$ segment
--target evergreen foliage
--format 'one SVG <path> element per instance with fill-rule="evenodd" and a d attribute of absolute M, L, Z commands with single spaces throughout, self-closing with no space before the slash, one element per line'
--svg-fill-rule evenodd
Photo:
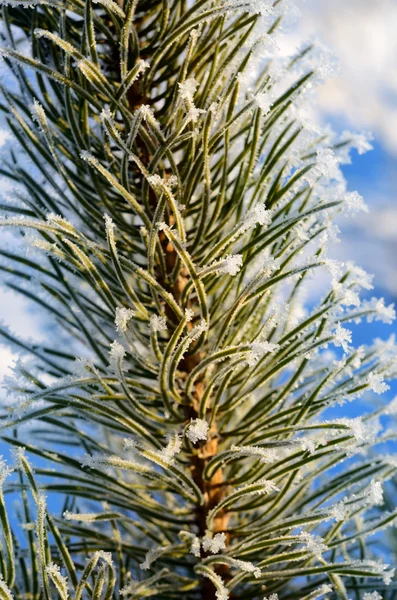
<path fill-rule="evenodd" d="M 14 398 L 1 417 L 2 438 L 15 448 L 14 471 L 4 463 L 1 470 L 2 489 L 19 495 L 21 528 L 7 514 L 3 492 L 0 496 L 3 547 L 0 560 L 0 598 L 21 600 L 143 598 L 201 600 L 349 598 L 377 600 L 393 579 L 393 571 L 382 563 L 374 534 L 395 523 L 397 511 L 382 511 L 382 484 L 396 474 L 397 458 L 376 453 L 375 445 L 392 438 L 393 405 L 379 404 L 357 418 L 346 418 L 340 405 L 387 391 L 385 380 L 395 377 L 394 339 L 354 349 L 348 322 L 394 318 L 394 310 L 377 299 L 360 302 L 359 293 L 372 288 L 371 279 L 360 267 L 327 258 L 327 247 L 335 243 L 337 215 L 366 208 L 357 192 L 347 193 L 339 167 L 355 141 L 360 152 L 369 148 L 364 138 L 345 135 L 340 139 L 309 124 L 302 113 L 319 73 L 328 70 L 322 55 L 316 72 L 311 46 L 288 58 L 277 52 L 278 32 L 293 10 L 286 2 L 263 0 L 119 0 L 12 0 L 2 7 L 3 100 L 1 105 L 14 139 L 0 170 L 16 187 L 4 203 L 1 225 L 15 231 L 16 242 L 0 252 L 7 285 L 48 313 L 48 340 L 43 345 L 20 339 L 2 327 L 1 335 L 23 355 L 6 387 Z M 319 298 L 323 277 L 331 279 L 328 291 Z"/>

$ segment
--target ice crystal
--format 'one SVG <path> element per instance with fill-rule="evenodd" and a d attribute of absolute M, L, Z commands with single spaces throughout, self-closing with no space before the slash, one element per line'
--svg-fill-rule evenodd
<path fill-rule="evenodd" d="M 242 571 L 253 574 L 255 578 L 259 578 L 262 574 L 260 568 L 255 566 L 252 562 L 235 559 L 233 562 L 234 565 L 242 570 Z"/>
<path fill-rule="evenodd" d="M 2 486 L 5 480 L 13 471 L 13 469 L 7 466 L 6 462 L 4 461 L 2 456 L 0 456 L 0 487 Z"/>
<path fill-rule="evenodd" d="M 364 593 L 363 598 L 363 600 L 382 600 L 382 596 L 376 591 L 372 592 L 370 592 Z"/>
<path fill-rule="evenodd" d="M 228 274 L 234 277 L 238 273 L 243 265 L 242 255 L 237 254 L 235 255 L 227 255 L 219 264 L 219 272 Z"/>
<path fill-rule="evenodd" d="M 186 80 L 186 81 L 182 83 L 178 83 L 179 90 L 181 98 L 190 102 L 193 102 L 193 97 L 195 93 L 198 86 L 198 85 L 197 81 L 193 78 L 191 78 Z"/>
<path fill-rule="evenodd" d="M 344 199 L 345 203 L 345 210 L 346 214 L 354 214 L 360 212 L 369 212 L 369 208 L 365 203 L 361 195 L 357 191 L 353 191 L 346 194 Z"/>
<path fill-rule="evenodd" d="M 126 353 L 124 346 L 120 344 L 117 340 L 111 343 L 109 352 L 110 358 L 110 366 L 117 370 L 120 362 L 121 364 L 125 357 Z"/>
<path fill-rule="evenodd" d="M 191 547 L 190 552 L 196 557 L 200 557 L 201 553 L 200 551 L 201 549 L 200 539 L 197 536 L 193 535 L 192 538 L 191 543 Z"/>
<path fill-rule="evenodd" d="M 155 117 L 153 108 L 150 106 L 144 104 L 140 106 L 139 110 L 142 116 L 143 120 L 157 126 L 159 126 L 159 124 Z"/>
<path fill-rule="evenodd" d="M 307 532 L 302 532 L 299 536 L 300 541 L 308 551 L 321 560 L 322 554 L 328 550 L 328 546 L 324 542 L 322 538 L 318 536 L 314 536 Z"/>
<path fill-rule="evenodd" d="M 350 347 L 349 345 L 352 341 L 352 332 L 349 330 L 342 327 L 340 323 L 338 323 L 335 330 L 334 335 L 333 341 L 334 345 L 338 347 L 341 346 L 344 352 L 348 353 Z"/>
<path fill-rule="evenodd" d="M 154 548 L 150 550 L 146 553 L 144 561 L 139 565 L 140 569 L 145 570 L 151 569 L 150 568 L 152 563 L 160 556 L 164 553 L 164 548 L 162 547 L 158 547 L 160 548 Z"/>
<path fill-rule="evenodd" d="M 166 464 L 172 464 L 175 456 L 177 454 L 181 451 L 182 445 L 182 438 L 176 431 L 167 435 L 167 446 L 161 451 L 160 455 Z"/>
<path fill-rule="evenodd" d="M 198 442 L 207 440 L 208 436 L 209 426 L 207 421 L 198 418 L 193 420 L 192 419 L 186 430 L 186 435 L 190 441 L 194 444 Z"/>
<path fill-rule="evenodd" d="M 270 111 L 272 104 L 274 101 L 271 94 L 269 93 L 258 93 L 253 96 L 253 99 L 258 107 L 262 110 L 264 115 L 266 115 Z"/>
<path fill-rule="evenodd" d="M 185 318 L 187 322 L 191 322 L 195 315 L 195 314 L 194 310 L 187 308 L 185 310 Z"/>
<path fill-rule="evenodd" d="M 84 522 L 90 522 L 95 521 L 98 516 L 101 516 L 102 513 L 73 513 L 67 510 L 63 512 L 63 517 L 67 520 L 74 520 Z"/>
<path fill-rule="evenodd" d="M 231 7 L 233 11 L 239 12 L 241 11 L 264 16 L 270 16 L 273 12 L 273 0 L 233 0 L 231 3 Z"/>
<path fill-rule="evenodd" d="M 385 382 L 382 373 L 375 373 L 373 372 L 368 375 L 367 384 L 368 382 L 368 389 L 379 395 L 385 392 L 390 389 L 390 386 Z"/>
<path fill-rule="evenodd" d="M 331 518 L 335 519 L 335 521 L 339 522 L 343 522 L 346 518 L 348 513 L 347 512 L 347 508 L 344 502 L 340 501 L 329 509 L 329 514 Z"/>
<path fill-rule="evenodd" d="M 263 600 L 279 600 L 279 597 L 277 593 L 274 593 L 267 597 L 264 597 Z"/>
<path fill-rule="evenodd" d="M 366 501 L 369 506 L 375 506 L 382 505 L 384 501 L 383 496 L 383 490 L 381 482 L 371 479 L 369 490 L 366 491 Z"/>
<path fill-rule="evenodd" d="M 125 332 L 127 328 L 128 321 L 134 316 L 134 311 L 131 309 L 123 307 L 117 307 L 115 313 L 115 318 L 116 330 L 119 332 Z"/>
<path fill-rule="evenodd" d="M 275 462 L 279 458 L 279 454 L 275 448 L 263 448 L 259 446 L 241 446 L 231 445 L 231 451 L 240 453 L 242 455 L 251 456 L 255 456 L 259 457 L 261 462 L 266 463 L 271 463 Z"/>
<path fill-rule="evenodd" d="M 218 577 L 218 581 L 219 580 L 218 584 L 219 590 L 218 588 L 215 594 L 216 600 L 229 600 L 229 592 L 220 577 Z"/>
<path fill-rule="evenodd" d="M 210 553 L 215 554 L 219 553 L 221 551 L 226 549 L 226 533 L 216 533 L 212 538 L 207 536 L 203 538 L 202 543 L 203 550 Z"/>
<path fill-rule="evenodd" d="M 271 224 L 271 212 L 266 209 L 264 205 L 258 205 L 250 210 L 244 218 L 242 225 L 243 230 L 245 231 L 257 224 L 259 224 L 263 226 Z"/>
<path fill-rule="evenodd" d="M 153 314 L 150 318 L 150 327 L 153 332 L 158 332 L 165 331 L 167 328 L 167 322 L 166 317 L 160 316 Z"/>
<path fill-rule="evenodd" d="M 363 311 L 369 311 L 370 314 L 367 315 L 367 321 L 371 322 L 374 320 L 383 322 L 387 324 L 392 324 L 396 317 L 396 313 L 395 311 L 394 304 L 386 305 L 385 304 L 384 298 L 372 298 L 368 301 L 365 301 L 362 306 Z"/>
<path fill-rule="evenodd" d="M 265 341 L 262 342 L 258 341 L 252 343 L 251 347 L 251 351 L 246 355 L 246 360 L 249 366 L 254 366 L 262 358 L 267 354 L 276 351 L 279 347 L 279 345 Z"/>
<path fill-rule="evenodd" d="M 322 584 L 316 591 L 316 595 L 314 599 L 312 600 L 316 600 L 320 597 L 328 593 L 330 593 L 333 591 L 333 587 L 332 586 L 327 584 Z"/>
<path fill-rule="evenodd" d="M 311 171 L 305 176 L 308 181 L 312 186 L 319 178 L 323 177 L 327 180 L 341 180 L 341 172 L 339 166 L 339 160 L 332 149 L 328 148 L 321 148 L 317 150 L 317 156 L 315 164 Z"/>

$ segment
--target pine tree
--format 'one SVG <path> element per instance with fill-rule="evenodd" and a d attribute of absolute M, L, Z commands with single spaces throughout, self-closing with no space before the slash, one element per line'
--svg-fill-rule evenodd
<path fill-rule="evenodd" d="M 11 0 L 2 9 L 3 100 L 1 106 L 13 138 L 0 170 L 16 187 L 2 205 L 2 226 L 15 232 L 15 242 L 0 252 L 7 285 L 48 313 L 47 343 L 39 344 L 19 339 L 2 326 L 1 335 L 22 355 L 6 385 L 13 399 L 1 418 L 2 438 L 14 448 L 14 466 L 1 465 L 1 487 L 20 498 L 20 527 L 10 515 L 3 491 L 0 496 L 3 549 L 0 560 L 0 598 L 25 600 L 143 598 L 201 600 L 349 598 L 378 600 L 394 574 L 381 560 L 376 534 L 396 521 L 397 512 L 382 510 L 382 484 L 396 473 L 397 458 L 376 453 L 376 445 L 392 437 L 393 404 L 367 405 L 362 417 L 348 418 L 347 401 L 364 410 L 359 396 L 387 391 L 386 380 L 396 375 L 394 339 L 354 348 L 347 323 L 366 319 L 392 321 L 395 311 L 378 299 L 360 301 L 359 292 L 372 289 L 371 278 L 359 267 L 327 258 L 327 250 L 336 240 L 338 215 L 366 208 L 357 192 L 347 192 L 339 167 L 355 143 L 360 153 L 369 147 L 364 138 L 346 135 L 339 138 L 310 124 L 302 114 L 320 72 L 327 69 L 322 56 L 316 72 L 311 45 L 288 58 L 276 49 L 279 32 L 293 8 L 280 0 L 161 0 Z M 332 283 L 322 294 L 324 277 Z"/>

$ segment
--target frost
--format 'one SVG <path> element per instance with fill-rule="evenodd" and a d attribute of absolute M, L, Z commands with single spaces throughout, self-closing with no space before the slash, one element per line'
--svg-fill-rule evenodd
<path fill-rule="evenodd" d="M 150 318 L 150 327 L 153 332 L 160 332 L 166 330 L 167 330 L 167 322 L 166 317 L 156 315 L 152 315 Z"/>
<path fill-rule="evenodd" d="M 235 255 L 228 255 L 220 262 L 218 272 L 223 273 L 230 274 L 228 275 L 234 276 L 238 273 L 243 265 L 242 255 L 237 254 Z"/>
<path fill-rule="evenodd" d="M 115 318 L 116 330 L 119 332 L 125 332 L 127 328 L 128 321 L 134 316 L 134 311 L 130 309 L 123 307 L 117 307 L 115 313 Z"/>
<path fill-rule="evenodd" d="M 150 568 L 152 563 L 160 556 L 165 552 L 165 548 L 161 547 L 159 548 L 154 548 L 150 550 L 146 553 L 144 561 L 139 565 L 140 569 L 145 570 L 151 569 Z"/>
<path fill-rule="evenodd" d="M 274 101 L 274 100 L 271 94 L 267 93 L 258 93 L 253 96 L 253 99 L 256 105 L 262 110 L 264 115 L 268 114 Z"/>
<path fill-rule="evenodd" d="M 193 535 L 191 541 L 191 547 L 190 552 L 196 557 L 200 557 L 201 554 L 200 549 L 200 540 L 197 536 Z"/>
<path fill-rule="evenodd" d="M 260 15 L 264 16 L 268 16 L 272 14 L 274 10 L 273 5 L 274 4 L 273 0 L 232 0 L 230 5 L 232 10 L 236 12 L 246 12 Z"/>
<path fill-rule="evenodd" d="M 317 447 L 317 443 L 314 441 L 310 439 L 306 438 L 302 438 L 298 440 L 303 451 L 308 451 L 311 455 L 315 453 Z"/>
<path fill-rule="evenodd" d="M 367 321 L 371 322 L 374 320 L 383 322 L 387 324 L 392 324 L 396 317 L 396 313 L 394 308 L 394 304 L 386 305 L 383 298 L 375 298 L 375 297 L 363 303 L 362 307 L 364 311 L 369 311 L 370 313 L 367 317 Z"/>
<path fill-rule="evenodd" d="M 246 356 L 246 361 L 249 366 L 253 366 L 262 358 L 267 354 L 275 351 L 279 348 L 279 344 L 274 344 L 266 341 L 258 342 L 260 341 L 251 343 L 251 351 L 248 352 Z"/>
<path fill-rule="evenodd" d="M 257 224 L 264 226 L 268 226 L 271 222 L 271 212 L 264 207 L 264 205 L 258 205 L 250 210 L 245 217 L 243 221 L 242 226 L 243 231 L 245 231 Z"/>
<path fill-rule="evenodd" d="M 164 462 L 169 465 L 172 464 L 175 456 L 177 454 L 181 451 L 182 445 L 182 437 L 176 432 L 167 435 L 167 446 L 161 451 L 160 455 Z"/>
<path fill-rule="evenodd" d="M 125 357 L 126 353 L 124 346 L 120 344 L 116 339 L 110 346 L 110 352 L 109 350 L 110 360 L 110 365 L 113 369 L 118 370 L 119 366 L 121 366 L 122 362 Z"/>
<path fill-rule="evenodd" d="M 208 436 L 209 426 L 206 420 L 198 419 L 198 418 L 191 421 L 187 428 L 186 435 L 191 442 L 195 444 L 199 441 L 203 441 L 207 440 Z"/>
<path fill-rule="evenodd" d="M 368 385 L 368 389 L 379 395 L 385 392 L 390 389 L 390 386 L 386 383 L 384 381 L 383 375 L 379 373 L 369 373 L 367 381 Z"/>
<path fill-rule="evenodd" d="M 185 318 L 187 322 L 191 322 L 195 315 L 195 314 L 194 310 L 187 308 L 185 310 Z"/>
<path fill-rule="evenodd" d="M 322 584 L 316 591 L 316 595 L 314 599 L 315 600 L 324 595 L 333 591 L 333 587 L 332 586 L 327 584 Z"/>
<path fill-rule="evenodd" d="M 314 167 L 305 176 L 310 185 L 314 185 L 319 178 L 323 177 L 327 180 L 341 180 L 342 176 L 339 166 L 339 159 L 335 154 L 333 150 L 329 148 L 321 148 L 317 150 L 317 158 Z"/>
<path fill-rule="evenodd" d="M 0 456 L 0 487 L 2 486 L 5 480 L 13 471 L 13 469 L 7 466 L 6 462 L 4 461 L 2 456 Z"/>
<path fill-rule="evenodd" d="M 349 272 L 350 276 L 354 278 L 354 281 L 357 286 L 363 289 L 369 290 L 373 289 L 372 280 L 373 276 L 360 267 L 349 261 L 346 265 Z"/>
<path fill-rule="evenodd" d="M 359 212 L 364 212 L 368 213 L 369 211 L 368 207 L 365 203 L 361 195 L 357 191 L 353 191 L 346 194 L 344 199 L 345 203 L 345 210 L 346 214 L 355 214 Z"/>
<path fill-rule="evenodd" d="M 210 553 L 215 554 L 219 553 L 221 551 L 226 549 L 226 533 L 217 533 L 211 538 L 207 536 L 203 538 L 202 543 L 203 550 Z"/>
<path fill-rule="evenodd" d="M 329 548 L 324 542 L 322 538 L 318 536 L 314 536 L 307 532 L 302 532 L 299 536 L 300 542 L 304 545 L 305 549 L 318 558 L 321 559 L 323 553 L 327 551 Z"/>
<path fill-rule="evenodd" d="M 253 484 L 247 484 L 238 488 L 238 491 L 242 491 L 247 490 L 247 495 L 254 495 L 269 494 L 272 492 L 279 492 L 280 490 L 272 480 L 262 479 L 257 481 Z M 260 486 L 260 488 L 252 491 L 248 490 L 253 486 Z"/>
<path fill-rule="evenodd" d="M 96 520 L 102 513 L 73 513 L 67 510 L 63 512 L 63 517 L 67 520 L 74 520 L 84 522 L 91 522 Z"/>
<path fill-rule="evenodd" d="M 384 501 L 383 496 L 383 491 L 382 484 L 378 481 L 371 479 L 370 486 L 369 490 L 366 490 L 366 501 L 369 506 L 377 506 L 382 505 Z"/>
<path fill-rule="evenodd" d="M 369 559 L 359 560 L 353 562 L 352 565 L 353 567 L 364 568 L 372 573 L 373 575 L 382 577 L 385 585 L 390 585 L 395 573 L 395 569 L 389 569 L 389 565 L 381 562 Z"/>
<path fill-rule="evenodd" d="M 267 597 L 264 597 L 263 600 L 279 600 L 279 597 L 277 593 L 274 593 Z"/>
<path fill-rule="evenodd" d="M 151 106 L 143 104 L 139 107 L 139 111 L 141 114 L 144 121 L 156 126 L 159 127 L 159 124 L 155 117 L 153 108 Z"/>
<path fill-rule="evenodd" d="M 331 275 L 333 285 L 335 285 L 335 283 L 338 283 L 338 279 L 340 279 L 343 273 L 344 263 L 336 260 L 330 259 L 325 259 L 324 264 L 329 271 Z"/>
<path fill-rule="evenodd" d="M 62 599 L 63 600 L 67 599 L 69 595 L 68 590 L 68 585 L 67 578 L 61 574 L 60 567 L 54 563 L 50 563 L 49 565 L 45 567 L 46 573 L 50 576 Z"/>
<path fill-rule="evenodd" d="M 275 448 L 264 448 L 257 446 L 239 446 L 231 445 L 231 451 L 240 453 L 240 454 L 248 456 L 259 456 L 262 463 L 272 463 L 276 461 L 280 458 Z"/>
<path fill-rule="evenodd" d="M 197 81 L 193 78 L 191 78 L 186 80 L 186 81 L 182 83 L 178 83 L 179 90 L 181 98 L 190 102 L 193 102 L 193 98 L 195 93 L 198 86 L 198 85 Z"/>
<path fill-rule="evenodd" d="M 338 522 L 342 522 L 346 519 L 348 512 L 347 514 L 347 509 L 344 502 L 342 501 L 333 506 L 329 509 L 329 513 L 330 517 L 334 519 Z"/>
<path fill-rule="evenodd" d="M 363 600 L 382 600 L 382 596 L 376 591 L 372 592 L 364 593 L 363 598 Z"/>
<path fill-rule="evenodd" d="M 340 323 L 338 323 L 335 330 L 334 335 L 333 341 L 334 345 L 338 347 L 341 346 L 344 352 L 348 353 L 349 349 L 349 345 L 352 341 L 352 332 L 349 330 L 342 327 Z"/>
<path fill-rule="evenodd" d="M 228 600 L 229 598 L 229 592 L 219 576 L 218 577 L 218 584 L 219 590 L 218 588 L 215 594 L 216 600 Z"/>
<path fill-rule="evenodd" d="M 238 559 L 234 559 L 233 562 L 234 565 L 242 570 L 242 571 L 253 574 L 255 578 L 259 578 L 262 574 L 260 568 L 255 566 L 252 562 L 240 560 Z"/>

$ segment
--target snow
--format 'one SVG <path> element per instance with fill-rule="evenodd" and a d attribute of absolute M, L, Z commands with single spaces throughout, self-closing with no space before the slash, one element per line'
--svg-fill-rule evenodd
<path fill-rule="evenodd" d="M 209 427 L 208 423 L 204 420 L 198 418 L 191 421 L 187 428 L 186 435 L 191 442 L 195 444 L 199 441 L 203 441 L 207 440 L 208 436 Z"/>

